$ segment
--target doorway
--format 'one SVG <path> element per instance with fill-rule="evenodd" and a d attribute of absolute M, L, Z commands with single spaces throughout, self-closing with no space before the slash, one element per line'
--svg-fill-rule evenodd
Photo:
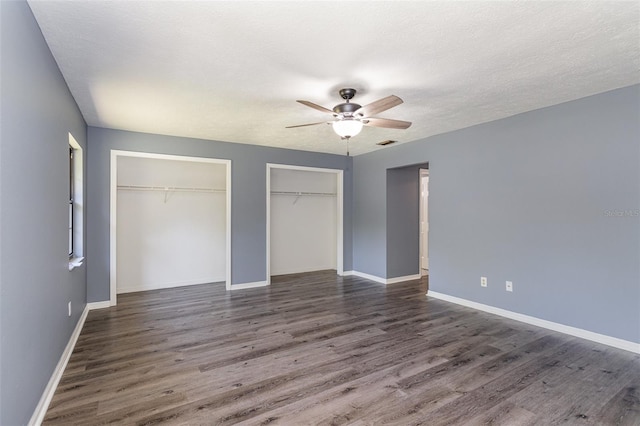
<path fill-rule="evenodd" d="M 429 260 L 428 239 L 429 229 L 428 210 L 429 188 L 429 173 L 428 169 L 420 169 L 420 276 L 427 276 L 429 273 Z"/>

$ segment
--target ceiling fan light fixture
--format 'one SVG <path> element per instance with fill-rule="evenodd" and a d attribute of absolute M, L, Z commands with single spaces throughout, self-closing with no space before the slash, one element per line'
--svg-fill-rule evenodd
<path fill-rule="evenodd" d="M 317 125 L 325 123 L 332 124 L 335 133 L 343 139 L 347 140 L 354 136 L 358 135 L 362 129 L 363 125 L 374 127 L 397 129 L 405 129 L 411 126 L 411 122 L 399 120 L 395 120 L 375 117 L 376 114 L 387 110 L 403 103 L 402 99 L 394 95 L 391 95 L 373 102 L 364 106 L 350 102 L 356 93 L 355 89 L 348 88 L 340 90 L 339 94 L 346 101 L 335 106 L 332 110 L 305 100 L 297 100 L 297 102 L 319 111 L 333 115 L 334 120 L 330 121 L 312 123 L 285 127 L 287 128 L 296 128 Z"/>
<path fill-rule="evenodd" d="M 347 139 L 357 135 L 362 130 L 363 124 L 361 121 L 350 118 L 341 120 L 335 121 L 332 124 L 334 132 L 344 139 Z"/>

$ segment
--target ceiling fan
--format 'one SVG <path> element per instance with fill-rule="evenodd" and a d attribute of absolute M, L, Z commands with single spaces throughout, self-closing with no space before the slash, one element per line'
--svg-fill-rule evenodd
<path fill-rule="evenodd" d="M 293 128 L 309 126 L 321 124 L 332 124 L 334 131 L 343 139 L 349 139 L 359 133 L 364 125 L 368 126 L 395 129 L 407 129 L 413 123 L 405 121 L 373 117 L 375 115 L 403 103 L 402 99 L 394 95 L 391 95 L 364 106 L 349 101 L 356 95 L 356 90 L 352 88 L 344 88 L 339 91 L 340 96 L 346 101 L 337 105 L 331 110 L 308 101 L 301 100 L 297 100 L 297 102 L 320 111 L 334 115 L 334 120 L 285 127 L 287 128 Z"/>

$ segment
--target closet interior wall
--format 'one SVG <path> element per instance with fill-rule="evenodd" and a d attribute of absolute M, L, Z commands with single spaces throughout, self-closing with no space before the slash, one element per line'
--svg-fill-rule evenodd
<path fill-rule="evenodd" d="M 121 156 L 118 160 L 117 181 L 117 293 L 121 293 L 223 281 L 226 274 L 226 170 L 225 164 Z"/>
<path fill-rule="evenodd" d="M 330 269 L 337 269 L 337 177 L 335 173 L 272 168 L 270 178 L 270 275 L 278 275 Z"/>

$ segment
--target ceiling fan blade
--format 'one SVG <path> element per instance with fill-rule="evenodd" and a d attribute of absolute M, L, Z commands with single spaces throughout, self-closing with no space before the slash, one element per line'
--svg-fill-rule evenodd
<path fill-rule="evenodd" d="M 403 103 L 402 99 L 394 95 L 389 96 L 381 99 L 367 105 L 363 106 L 357 110 L 352 114 L 356 115 L 360 115 L 364 117 L 375 115 L 379 113 L 387 110 Z"/>
<path fill-rule="evenodd" d="M 322 124 L 328 123 L 325 121 L 321 121 L 323 122 L 310 123 L 308 124 L 296 125 L 284 127 L 287 128 L 296 128 L 301 127 L 317 125 Z"/>
<path fill-rule="evenodd" d="M 302 100 L 297 100 L 297 102 L 320 111 L 332 114 L 334 114 L 334 111 L 308 101 Z"/>
<path fill-rule="evenodd" d="M 368 126 L 385 128 L 398 129 L 406 129 L 411 126 L 412 123 L 407 121 L 389 119 L 379 118 L 367 118 L 362 120 L 363 124 Z"/>

